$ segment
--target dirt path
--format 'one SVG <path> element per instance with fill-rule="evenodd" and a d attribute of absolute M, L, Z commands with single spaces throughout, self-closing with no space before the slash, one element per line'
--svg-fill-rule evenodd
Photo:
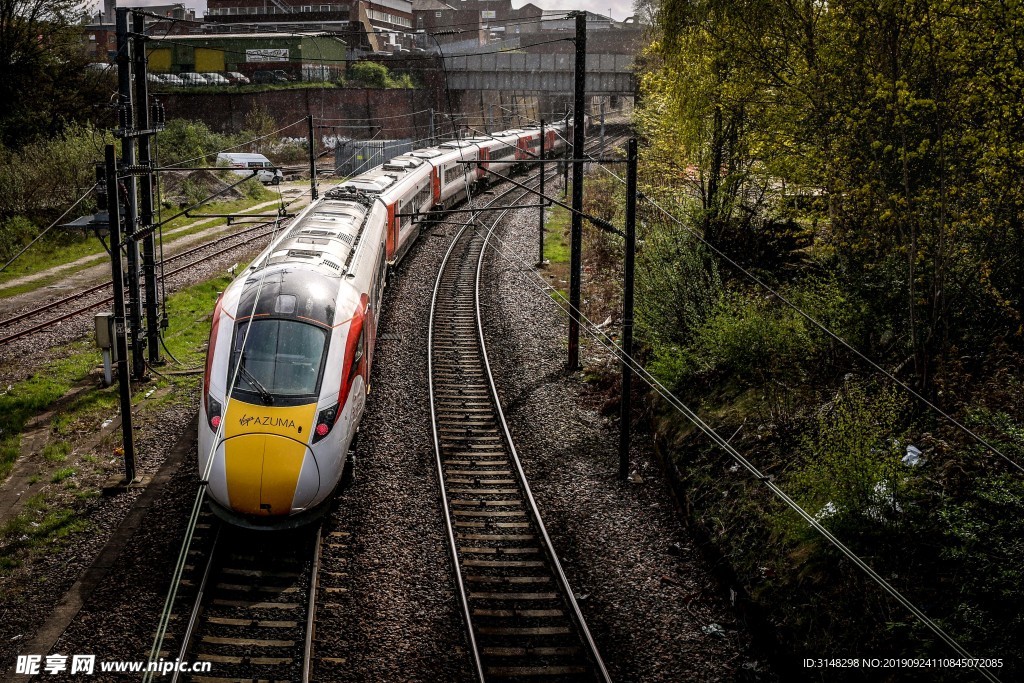
<path fill-rule="evenodd" d="M 59 265 L 5 282 L 0 289 L 12 287 L 57 276 L 66 271 L 74 271 L 58 281 L 21 294 L 0 298 L 0 317 L 6 317 L 20 311 L 46 302 L 55 296 L 88 287 L 110 278 L 110 266 L 105 255 L 101 253 L 82 257 L 72 262 Z M 163 249 L 165 257 L 174 255 L 205 241 L 221 233 L 227 234 L 239 227 L 218 224 L 165 244 Z M 219 220 L 207 217 L 164 233 L 165 238 Z M 286 200 L 300 197 L 306 191 L 301 187 L 285 187 L 282 192 Z M 276 199 L 247 208 L 245 212 L 251 212 L 277 205 L 280 201 Z M 308 197 L 302 197 L 293 205 L 294 209 L 303 208 L 308 202 Z"/>

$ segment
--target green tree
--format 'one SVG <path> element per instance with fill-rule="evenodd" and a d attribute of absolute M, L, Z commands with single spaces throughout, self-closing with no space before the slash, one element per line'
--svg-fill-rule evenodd
<path fill-rule="evenodd" d="M 642 130 L 652 139 L 653 164 L 665 164 L 679 193 L 697 198 L 696 220 L 710 241 L 730 232 L 750 233 L 781 215 L 786 188 L 808 187 L 823 198 L 820 220 L 828 229 L 813 236 L 819 249 L 871 305 L 883 328 L 897 330 L 902 345 L 885 350 L 907 352 L 918 386 L 927 389 L 956 350 L 997 336 L 1021 339 L 1024 268 L 1016 257 L 1023 245 L 1024 177 L 1024 60 L 1024 17 L 1019 9 L 993 0 L 965 4 L 944 0 L 842 0 L 830 4 L 812 0 L 666 0 L 660 13 L 661 39 L 651 50 L 655 57 L 643 78 L 644 102 L 639 117 Z"/>
<path fill-rule="evenodd" d="M 7 146 L 20 147 L 41 134 L 55 134 L 63 128 L 67 121 L 93 117 L 98 112 L 93 108 L 101 99 L 101 93 L 105 85 L 103 78 L 84 69 L 85 55 L 81 45 L 80 4 L 77 0 L 7 0 L 0 4 L 0 140 Z"/>

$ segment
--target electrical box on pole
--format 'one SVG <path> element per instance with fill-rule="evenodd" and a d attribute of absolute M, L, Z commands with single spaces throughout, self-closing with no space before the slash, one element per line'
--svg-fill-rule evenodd
<path fill-rule="evenodd" d="M 585 123 L 586 103 L 585 99 L 586 73 L 586 12 L 578 12 L 576 16 L 575 75 L 573 147 L 573 156 L 577 159 L 573 163 L 572 212 L 570 238 L 570 286 L 569 299 L 570 311 L 568 351 L 568 371 L 573 372 L 581 368 L 579 349 L 582 257 L 583 185 L 584 165 L 582 161 L 585 139 Z"/>

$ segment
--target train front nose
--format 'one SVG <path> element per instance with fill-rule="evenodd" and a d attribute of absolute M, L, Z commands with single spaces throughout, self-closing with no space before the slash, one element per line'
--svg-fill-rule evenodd
<path fill-rule="evenodd" d="M 229 438 L 223 441 L 226 491 L 230 508 L 239 514 L 270 516 L 287 515 L 304 508 L 312 502 L 319 490 L 319 476 L 313 456 L 306 444 L 286 436 L 267 433 L 246 433 Z"/>

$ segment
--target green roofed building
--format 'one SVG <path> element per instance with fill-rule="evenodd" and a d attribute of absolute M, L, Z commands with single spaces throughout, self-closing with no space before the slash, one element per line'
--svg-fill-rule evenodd
<path fill-rule="evenodd" d="M 347 43 L 333 35 L 314 33 L 266 33 L 262 34 L 228 34 L 172 35 L 151 38 L 147 48 L 150 71 L 158 73 L 209 72 L 239 72 L 249 77 L 261 70 L 283 70 L 292 78 L 307 81 L 333 80 L 343 75 L 347 50 Z"/>

